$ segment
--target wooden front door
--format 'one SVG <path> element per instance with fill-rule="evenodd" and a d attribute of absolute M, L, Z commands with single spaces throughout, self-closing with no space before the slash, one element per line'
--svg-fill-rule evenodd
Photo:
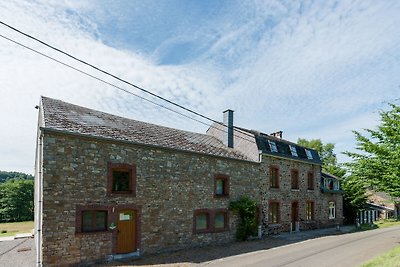
<path fill-rule="evenodd" d="M 116 252 L 121 254 L 122 253 L 128 253 L 133 252 L 137 250 L 136 243 L 136 219 L 135 212 L 131 210 L 122 210 L 118 212 L 117 225 L 117 248 Z"/>
<path fill-rule="evenodd" d="M 298 222 L 299 212 L 298 202 L 292 202 L 292 209 L 291 207 L 292 212 L 291 217 L 292 227 L 292 231 L 295 231 L 296 229 L 296 222 Z"/>

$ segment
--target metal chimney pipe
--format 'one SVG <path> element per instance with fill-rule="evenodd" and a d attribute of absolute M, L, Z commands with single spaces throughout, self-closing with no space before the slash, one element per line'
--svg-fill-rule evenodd
<path fill-rule="evenodd" d="M 233 126 L 233 110 L 227 109 L 229 110 L 224 111 L 223 114 L 223 122 L 227 127 L 227 129 L 224 129 L 224 136 L 223 141 L 224 145 L 229 146 L 227 147 L 233 148 L 234 146 L 233 140 L 234 142 L 233 135 L 234 131 Z"/>

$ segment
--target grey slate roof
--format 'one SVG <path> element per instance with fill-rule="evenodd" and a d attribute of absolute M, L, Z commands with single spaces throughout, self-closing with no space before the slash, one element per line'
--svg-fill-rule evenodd
<path fill-rule="evenodd" d="M 263 133 L 252 130 L 236 127 L 236 128 L 242 130 L 240 131 L 245 131 L 254 135 L 256 142 L 258 150 L 264 154 L 297 160 L 299 160 L 314 163 L 320 165 L 322 164 L 322 162 L 317 151 L 313 149 L 304 147 L 292 142 Z M 276 144 L 277 152 L 271 150 L 270 142 L 274 142 Z M 295 147 L 297 153 L 297 157 L 291 153 L 290 146 Z M 307 157 L 306 150 L 310 152 L 313 158 L 311 159 Z"/>
<path fill-rule="evenodd" d="M 131 142 L 144 145 L 149 145 L 200 153 L 242 160 L 251 160 L 239 151 L 225 146 L 221 141 L 214 137 L 209 135 L 190 132 L 180 130 L 161 126 L 121 117 L 98 111 L 75 105 L 58 100 L 46 97 L 41 97 L 41 104 L 43 111 L 43 123 L 42 128 L 47 129 L 96 137 Z"/>
<path fill-rule="evenodd" d="M 331 174 L 325 172 L 321 172 L 321 176 L 322 178 L 326 178 L 336 180 L 340 180 L 342 179 L 338 177 Z"/>

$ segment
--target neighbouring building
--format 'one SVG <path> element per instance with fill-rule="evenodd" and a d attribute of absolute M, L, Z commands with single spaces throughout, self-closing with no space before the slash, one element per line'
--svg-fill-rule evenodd
<path fill-rule="evenodd" d="M 339 181 L 332 176 L 333 185 L 327 189 L 324 184 L 325 176 L 321 175 L 321 161 L 316 151 L 282 139 L 282 131 L 270 135 L 233 126 L 233 110 L 224 111 L 224 126 L 216 123 L 209 128 L 206 134 L 193 133 L 128 119 L 82 107 L 42 96 L 39 107 L 37 146 L 35 169 L 35 233 L 38 266 L 56 266 L 85 265 L 112 259 L 234 241 L 238 218 L 228 208 L 230 202 L 246 196 L 257 201 L 260 208 L 259 222 L 263 234 L 318 228 L 342 223 L 342 196 Z"/>
<path fill-rule="evenodd" d="M 368 200 L 366 204 L 366 210 L 372 210 L 377 212 L 377 218 L 384 219 L 389 219 L 393 218 L 398 219 L 400 212 L 400 198 L 393 198 L 388 194 L 384 192 L 379 192 L 368 190 L 367 193 Z"/>

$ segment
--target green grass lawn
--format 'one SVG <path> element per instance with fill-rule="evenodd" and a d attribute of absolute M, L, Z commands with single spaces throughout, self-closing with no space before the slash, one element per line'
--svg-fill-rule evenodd
<path fill-rule="evenodd" d="M 373 223 L 375 224 L 362 224 L 360 229 L 358 229 L 362 231 L 375 229 L 380 228 L 385 228 L 395 226 L 400 226 L 400 221 L 397 221 L 393 219 L 389 219 L 387 220 L 380 220 Z"/>
<path fill-rule="evenodd" d="M 22 222 L 4 223 L 0 223 L 0 237 L 11 236 L 13 236 L 20 233 L 31 233 L 33 228 L 34 228 L 34 222 L 32 221 L 25 221 L 27 222 Z"/>
<path fill-rule="evenodd" d="M 390 251 L 367 262 L 360 266 L 363 267 L 399 267 L 400 265 L 400 246 L 398 246 Z"/>
<path fill-rule="evenodd" d="M 377 228 L 385 228 L 393 226 L 400 225 L 400 221 L 397 221 L 393 219 L 390 219 L 386 220 L 380 220 L 374 223 L 379 227 Z"/>

